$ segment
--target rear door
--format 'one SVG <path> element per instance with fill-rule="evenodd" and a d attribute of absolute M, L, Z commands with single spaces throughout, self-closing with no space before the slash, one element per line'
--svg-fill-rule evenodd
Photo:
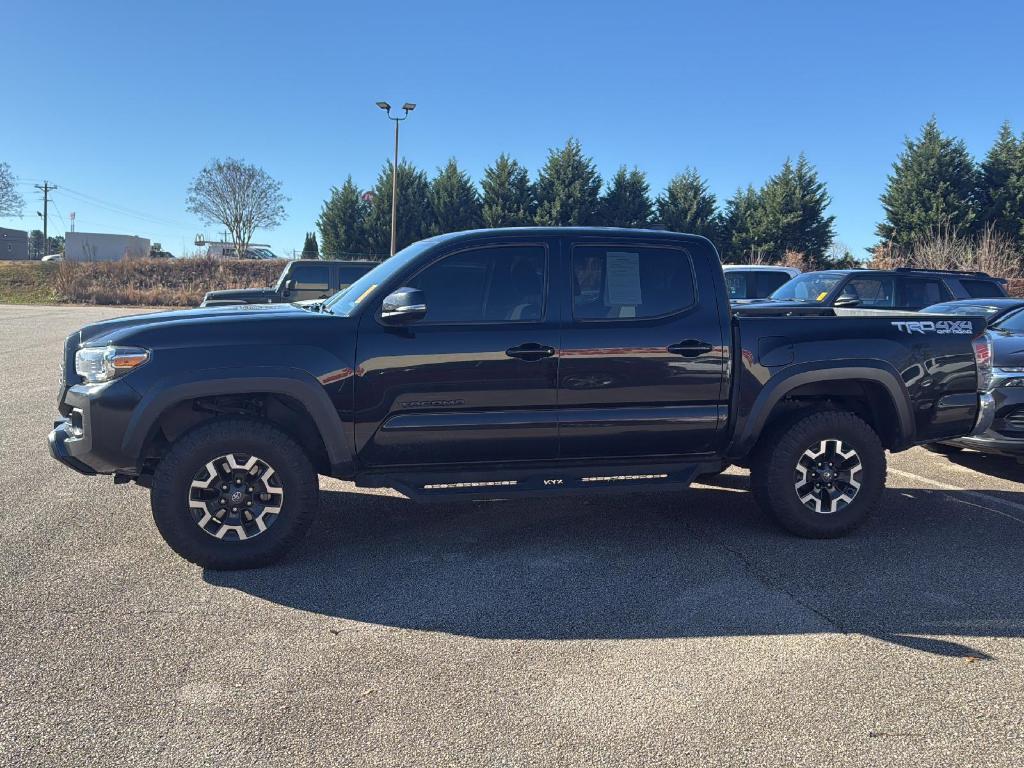
<path fill-rule="evenodd" d="M 723 326 L 724 313 L 718 305 L 721 283 L 714 277 L 721 271 L 715 252 L 702 241 L 614 238 L 570 240 L 564 256 L 569 283 L 564 296 L 566 302 L 559 379 L 559 445 L 561 458 L 602 458 L 695 454 L 713 450 L 723 412 L 723 384 L 728 348 Z"/>
<path fill-rule="evenodd" d="M 357 349 L 356 438 L 359 457 L 368 466 L 488 462 L 554 458 L 557 453 L 556 375 L 558 363 L 560 307 L 549 299 L 556 282 L 557 239 L 522 240 L 505 239 L 443 253 L 402 282 L 423 291 L 428 309 L 424 320 L 402 327 L 386 326 L 379 321 L 379 307 L 361 316 Z"/>

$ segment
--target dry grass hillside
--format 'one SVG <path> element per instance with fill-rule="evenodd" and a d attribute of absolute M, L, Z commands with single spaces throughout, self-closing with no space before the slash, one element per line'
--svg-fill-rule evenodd
<path fill-rule="evenodd" d="M 271 286 L 276 282 L 284 266 L 283 261 L 189 259 L 147 259 L 113 262 L 62 262 L 57 264 L 34 262 L 0 262 L 0 303 L 62 303 L 118 305 L 197 306 L 207 290 Z"/>

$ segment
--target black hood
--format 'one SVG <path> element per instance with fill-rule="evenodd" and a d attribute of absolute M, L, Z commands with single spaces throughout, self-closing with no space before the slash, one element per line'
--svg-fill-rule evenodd
<path fill-rule="evenodd" d="M 997 328 L 993 328 L 988 330 L 993 342 L 993 366 L 998 367 L 1008 368 L 1015 367 L 1024 367 L 1024 333 L 1009 331 L 1004 331 Z"/>
<path fill-rule="evenodd" d="M 142 314 L 115 318 L 86 326 L 80 330 L 80 343 L 85 343 L 92 339 L 105 339 L 118 332 L 130 328 L 140 328 L 155 324 L 183 323 L 192 324 L 205 324 L 222 319 L 236 319 L 307 314 L 309 310 L 302 309 L 290 304 L 260 304 L 258 305 L 230 305 Z"/>

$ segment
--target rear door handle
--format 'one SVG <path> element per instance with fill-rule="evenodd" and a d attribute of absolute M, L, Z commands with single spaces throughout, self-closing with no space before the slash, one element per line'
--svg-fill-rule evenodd
<path fill-rule="evenodd" d="M 537 343 L 529 342 L 510 348 L 505 351 L 506 356 L 527 361 L 536 361 L 553 356 L 555 351 L 554 348 Z"/>
<path fill-rule="evenodd" d="M 667 347 L 667 351 L 671 353 L 686 357 L 694 357 L 713 351 L 713 345 L 693 339 L 689 339 Z"/>

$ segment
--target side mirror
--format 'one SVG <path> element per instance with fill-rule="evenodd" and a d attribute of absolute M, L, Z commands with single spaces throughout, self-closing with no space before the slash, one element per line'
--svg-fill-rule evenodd
<path fill-rule="evenodd" d="M 402 325 L 418 321 L 424 318 L 427 312 L 426 300 L 423 291 L 417 288 L 403 287 L 393 292 L 382 301 L 381 319 L 388 324 Z"/>
<path fill-rule="evenodd" d="M 835 300 L 834 305 L 835 307 L 842 308 L 856 307 L 861 304 L 861 300 L 851 296 L 840 296 Z"/>
<path fill-rule="evenodd" d="M 289 279 L 285 281 L 284 286 L 285 290 L 294 290 L 295 286 L 295 279 Z"/>

